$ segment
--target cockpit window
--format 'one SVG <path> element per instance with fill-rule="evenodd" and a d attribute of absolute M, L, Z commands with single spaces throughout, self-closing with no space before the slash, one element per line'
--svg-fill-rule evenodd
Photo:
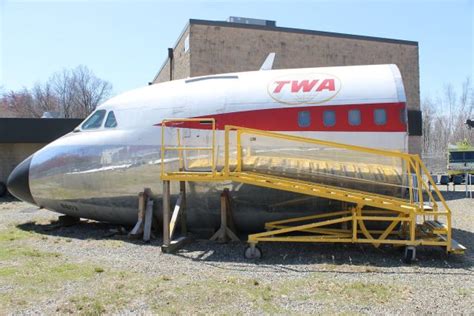
<path fill-rule="evenodd" d="M 113 111 L 111 111 L 109 112 L 104 125 L 106 129 L 107 128 L 115 128 L 117 126 L 117 122 Z"/>
<path fill-rule="evenodd" d="M 82 129 L 85 130 L 92 129 L 96 129 L 101 127 L 103 120 L 105 116 L 106 112 L 105 110 L 98 110 L 92 114 L 82 125 Z"/>

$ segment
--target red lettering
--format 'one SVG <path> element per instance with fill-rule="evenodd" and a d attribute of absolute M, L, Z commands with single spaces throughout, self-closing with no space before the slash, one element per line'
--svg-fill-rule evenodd
<path fill-rule="evenodd" d="M 291 83 L 291 93 L 306 92 L 310 92 L 315 88 L 319 81 L 318 78 L 314 80 L 296 80 L 288 81 L 290 80 L 280 81 L 275 82 L 277 85 L 272 93 L 280 93 L 285 86 L 286 85 Z M 319 92 L 325 90 L 331 91 L 335 91 L 335 79 L 324 79 L 321 83 L 316 89 L 315 91 Z"/>
<path fill-rule="evenodd" d="M 327 90 L 331 91 L 335 91 L 335 86 L 334 79 L 324 79 L 320 86 L 315 90 L 318 91 L 318 92 L 326 89 Z"/>
<path fill-rule="evenodd" d="M 292 86 L 291 91 L 294 92 L 299 92 L 302 88 L 303 92 L 310 92 L 314 87 L 319 80 L 312 80 L 310 83 L 309 80 L 303 80 L 300 82 L 299 82 L 295 80 L 293 81 L 292 82 Z"/>
<path fill-rule="evenodd" d="M 276 81 L 277 85 L 278 84 L 274 91 L 272 92 L 275 93 L 280 93 L 282 89 L 286 84 L 290 83 L 290 81 Z"/>

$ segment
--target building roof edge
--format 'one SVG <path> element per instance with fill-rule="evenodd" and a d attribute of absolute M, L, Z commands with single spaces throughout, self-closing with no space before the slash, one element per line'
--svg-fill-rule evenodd
<path fill-rule="evenodd" d="M 332 32 L 311 30 L 294 28 L 274 26 L 255 25 L 249 24 L 235 23 L 223 21 L 216 21 L 196 19 L 190 19 L 188 24 L 207 25 L 212 26 L 229 27 L 273 31 L 274 31 L 303 34 L 324 36 L 333 37 L 362 40 L 373 41 L 397 44 L 409 45 L 418 46 L 418 42 L 414 41 L 386 38 L 370 36 L 349 34 Z"/>

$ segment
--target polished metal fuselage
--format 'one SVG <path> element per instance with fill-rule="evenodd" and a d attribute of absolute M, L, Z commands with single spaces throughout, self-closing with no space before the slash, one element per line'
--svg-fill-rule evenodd
<path fill-rule="evenodd" d="M 131 226 L 137 221 L 138 193 L 149 187 L 158 203 L 153 203 L 159 215 L 161 208 L 162 183 L 160 179 L 161 159 L 161 121 L 166 118 L 189 117 L 202 117 L 208 115 L 265 109 L 314 106 L 288 90 L 285 95 L 292 98 L 289 103 L 271 94 L 280 77 L 305 78 L 320 72 L 319 77 L 330 72 L 338 83 L 337 91 L 321 100 L 326 105 L 397 103 L 405 100 L 400 74 L 394 65 L 367 66 L 302 69 L 241 73 L 226 77 L 200 78 L 187 81 L 179 80 L 136 90 L 116 97 L 106 102 L 99 108 L 114 111 L 119 127 L 110 129 L 103 128 L 89 131 L 79 129 L 55 141 L 33 155 L 29 173 L 29 183 L 31 194 L 38 205 L 64 214 Z M 232 194 L 234 217 L 238 228 L 244 230 L 259 230 L 266 221 L 308 214 L 320 210 L 329 211 L 340 207 L 337 202 L 236 183 L 192 183 L 187 183 L 187 216 L 190 229 L 213 229 L 219 225 L 219 194 L 226 187 Z M 316 132 L 294 133 L 310 137 L 387 149 L 406 150 L 406 132 L 329 132 Z M 275 141 L 255 150 L 271 149 L 273 153 L 288 145 Z M 217 148 L 223 148 L 224 141 L 221 133 L 217 140 Z M 369 95 L 361 88 L 361 81 L 371 87 Z M 178 183 L 172 185 L 173 198 L 179 192 Z M 198 131 L 189 135 L 201 139 L 206 135 Z M 312 93 L 308 102 L 316 102 L 318 93 Z M 177 160 L 165 159 L 167 164 L 174 164 Z M 287 168 L 295 168 L 290 160 Z M 272 120 L 270 116 L 258 120 Z M 255 123 L 255 117 L 248 118 Z"/>
<path fill-rule="evenodd" d="M 160 179 L 160 128 L 155 128 L 157 143 L 145 145 L 133 144 L 133 140 L 139 138 L 139 132 L 131 132 L 127 135 L 119 131 L 107 132 L 108 145 L 102 145 L 98 138 L 96 144 L 89 133 L 71 133 L 35 154 L 30 167 L 30 189 L 38 205 L 64 214 L 131 226 L 137 221 L 138 193 L 145 188 L 150 188 L 156 201 L 155 206 L 157 213 L 161 217 L 161 206 L 162 183 Z M 187 195 L 188 225 L 195 230 L 211 230 L 219 225 L 220 193 L 225 187 L 229 189 L 233 198 L 233 209 L 237 226 L 243 230 L 259 230 L 265 221 L 287 217 L 291 213 L 293 215 L 306 214 L 317 209 L 330 209 L 334 207 L 329 201 L 305 198 L 292 193 L 280 192 L 268 189 L 228 182 L 221 183 L 205 182 L 199 183 L 189 182 L 187 186 Z M 172 183 L 173 201 L 179 191 L 178 183 Z M 291 205 L 285 205 L 289 200 Z M 291 203 L 292 199 L 298 202 Z"/>
<path fill-rule="evenodd" d="M 147 130 L 125 132 L 118 130 L 107 131 L 95 136 L 91 133 L 70 133 L 36 153 L 32 160 L 30 168 L 30 189 L 38 205 L 68 215 L 126 225 L 132 225 L 137 221 L 138 194 L 146 188 L 150 188 L 153 195 L 156 214 L 161 217 L 162 182 L 160 178 L 161 166 L 161 146 L 160 141 L 161 127 L 152 127 Z M 293 193 L 228 182 L 187 182 L 187 196 L 188 224 L 191 230 L 211 230 L 219 226 L 220 194 L 224 188 L 229 189 L 233 202 L 233 208 L 236 225 L 241 230 L 252 231 L 262 229 L 264 223 L 268 221 L 309 214 L 316 212 L 336 210 L 341 207 L 339 202 L 298 195 Z M 277 141 L 269 144 L 267 140 L 265 148 L 253 148 L 253 151 L 267 153 L 270 146 L 272 158 L 257 165 L 253 161 L 251 167 L 262 171 L 285 172 L 285 176 L 305 179 L 314 181 L 313 171 L 303 166 L 295 167 L 295 160 L 277 160 L 279 152 L 288 152 L 288 146 L 278 149 L 282 144 Z M 339 179 L 333 169 L 330 177 L 319 177 L 317 182 L 330 184 L 347 185 L 354 188 L 359 186 L 367 188 L 367 182 L 355 183 L 346 178 Z M 144 135 L 156 134 L 155 143 L 140 144 L 140 133 Z M 177 169 L 177 157 L 165 157 L 165 168 Z M 172 183 L 172 201 L 179 192 L 179 183 Z M 370 173 L 359 173 L 358 179 L 367 181 L 374 175 Z M 223 137 L 217 137 L 217 148 L 223 148 Z M 375 191 L 384 189 L 380 184 L 375 187 Z M 202 137 L 210 131 L 202 131 L 199 136 Z M 395 184 L 401 179 L 395 178 L 390 180 Z M 219 169 L 222 161 L 217 157 Z M 102 143 L 107 138 L 107 145 Z"/>

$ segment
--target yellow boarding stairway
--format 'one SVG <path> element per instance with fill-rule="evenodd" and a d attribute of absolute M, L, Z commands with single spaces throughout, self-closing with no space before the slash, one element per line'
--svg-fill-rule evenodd
<path fill-rule="evenodd" d="M 411 262 L 415 257 L 415 247 L 424 245 L 444 247 L 448 253 L 464 253 L 465 247 L 453 240 L 451 232 L 451 211 L 425 166 L 418 155 L 369 148 L 235 126 L 225 126 L 225 132 L 216 131 L 216 121 L 211 118 L 194 119 L 171 119 L 162 121 L 161 176 L 165 187 L 169 188 L 169 181 L 192 182 L 215 181 L 232 181 L 256 186 L 297 193 L 341 202 L 341 210 L 265 223 L 266 232 L 248 235 L 249 246 L 244 253 L 247 258 L 260 258 L 261 250 L 256 245 L 260 242 L 304 242 L 359 243 L 371 244 L 378 248 L 381 244 L 405 247 L 404 261 Z M 219 148 L 217 137 L 223 137 L 224 148 Z"/>

